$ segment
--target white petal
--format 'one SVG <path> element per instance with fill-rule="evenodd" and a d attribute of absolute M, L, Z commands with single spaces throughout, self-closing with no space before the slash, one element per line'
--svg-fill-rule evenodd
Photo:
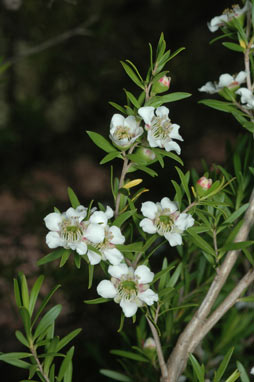
<path fill-rule="evenodd" d="M 98 224 L 89 224 L 85 232 L 85 238 L 92 242 L 93 243 L 97 244 L 103 242 L 103 241 L 105 237 L 105 231 L 104 227 Z"/>
<path fill-rule="evenodd" d="M 82 218 L 85 218 L 87 213 L 87 209 L 83 206 L 80 205 L 75 209 L 71 207 L 66 211 L 66 216 L 70 218 L 75 217 L 81 218 L 78 220 L 80 221 L 84 219 Z"/>
<path fill-rule="evenodd" d="M 208 82 L 200 88 L 198 90 L 201 92 L 205 92 L 211 94 L 213 94 L 217 92 L 217 90 L 214 85 L 210 80 L 209 82 Z"/>
<path fill-rule="evenodd" d="M 164 106 L 161 106 L 157 108 L 156 111 L 156 115 L 159 117 L 165 117 L 165 115 L 168 119 L 169 110 L 168 108 Z"/>
<path fill-rule="evenodd" d="M 172 127 L 172 130 L 170 134 L 170 137 L 173 139 L 177 139 L 181 141 L 183 141 L 183 139 L 181 135 L 180 135 L 178 131 L 179 131 L 180 126 L 177 124 L 172 124 L 171 129 Z"/>
<path fill-rule="evenodd" d="M 138 308 L 136 303 L 130 301 L 125 299 L 122 299 L 120 303 L 120 305 L 124 313 L 125 317 L 131 317 L 136 313 L 137 309 Z"/>
<path fill-rule="evenodd" d="M 95 265 L 99 263 L 100 263 L 101 259 L 101 256 L 97 253 L 93 251 L 89 250 L 88 250 L 87 254 L 89 261 L 91 265 Z"/>
<path fill-rule="evenodd" d="M 114 216 L 114 212 L 112 208 L 109 206 L 106 207 L 105 215 L 106 215 L 108 219 L 112 218 Z"/>
<path fill-rule="evenodd" d="M 162 144 L 160 139 L 155 139 L 155 137 L 154 137 L 152 132 L 150 131 L 152 130 L 149 130 L 147 135 L 147 139 L 149 143 L 150 147 L 162 147 Z"/>
<path fill-rule="evenodd" d="M 161 205 L 162 209 L 169 209 L 171 213 L 174 213 L 178 208 L 176 203 L 172 201 L 167 197 L 163 197 L 161 201 Z"/>
<path fill-rule="evenodd" d="M 77 252 L 79 255 L 83 255 L 86 254 L 87 250 L 87 244 L 83 241 L 80 242 L 76 244 L 76 248 L 75 248 Z"/>
<path fill-rule="evenodd" d="M 180 229 L 183 231 L 192 226 L 193 226 L 194 222 L 194 221 L 193 217 L 189 214 L 185 213 L 181 213 L 175 221 L 175 225 Z"/>
<path fill-rule="evenodd" d="M 46 236 L 46 242 L 49 248 L 57 248 L 59 246 L 63 246 L 63 241 L 60 237 L 58 233 L 53 231 L 50 231 Z"/>
<path fill-rule="evenodd" d="M 104 298 L 113 298 L 116 296 L 117 292 L 117 291 L 113 284 L 108 280 L 103 280 L 98 284 L 97 289 L 97 293 Z"/>
<path fill-rule="evenodd" d="M 106 225 L 108 220 L 107 214 L 102 211 L 95 211 L 90 217 L 89 221 L 92 223 L 97 224 Z"/>
<path fill-rule="evenodd" d="M 112 127 L 123 126 L 124 124 L 124 120 L 125 118 L 120 114 L 114 114 L 111 120 L 111 123 Z"/>
<path fill-rule="evenodd" d="M 150 271 L 150 269 L 145 265 L 142 265 L 138 266 L 134 273 L 135 275 L 139 277 L 139 284 L 145 284 L 149 283 L 153 280 L 154 276 L 154 273 Z"/>
<path fill-rule="evenodd" d="M 115 244 L 123 244 L 125 242 L 125 238 L 122 234 L 120 228 L 116 226 L 111 226 L 109 229 L 109 231 L 113 237 L 114 238 L 110 239 L 110 243 Z"/>
<path fill-rule="evenodd" d="M 227 73 L 220 75 L 219 80 L 218 87 L 220 87 L 220 88 L 229 86 L 233 81 L 234 83 L 234 77 Z"/>
<path fill-rule="evenodd" d="M 146 232 L 150 234 L 153 234 L 157 232 L 157 228 L 156 227 L 153 223 L 152 220 L 148 219 L 149 218 L 144 218 L 139 224 L 141 228 L 142 228 L 144 232 Z"/>
<path fill-rule="evenodd" d="M 179 156 L 181 152 L 181 149 L 179 145 L 175 142 L 171 140 L 171 141 L 165 143 L 165 149 L 167 152 L 171 151 L 175 151 Z"/>
<path fill-rule="evenodd" d="M 141 210 L 142 214 L 146 217 L 150 219 L 154 219 L 156 215 L 157 211 L 158 213 L 158 208 L 156 204 L 150 201 L 148 201 L 143 203 L 142 202 Z"/>
<path fill-rule="evenodd" d="M 53 231 L 57 231 L 59 230 L 59 226 L 61 223 L 63 219 L 62 214 L 54 212 L 49 214 L 44 218 L 44 219 L 46 227 L 50 230 Z"/>
<path fill-rule="evenodd" d="M 146 106 L 138 109 L 138 113 L 143 119 L 146 124 L 151 125 L 152 118 L 154 117 L 154 107 L 150 106 Z"/>
<path fill-rule="evenodd" d="M 237 75 L 235 79 L 235 81 L 236 81 L 240 84 L 244 82 L 245 82 L 247 76 L 246 71 L 240 71 Z"/>
<path fill-rule="evenodd" d="M 127 126 L 131 132 L 131 133 L 135 133 L 136 130 L 138 126 L 136 118 L 133 116 L 128 116 L 125 120 L 125 126 Z"/>
<path fill-rule="evenodd" d="M 116 265 L 121 264 L 119 263 L 123 260 L 123 256 L 121 252 L 116 248 L 111 248 L 109 249 L 105 249 L 104 248 L 103 253 L 105 257 L 111 264 Z"/>
<path fill-rule="evenodd" d="M 120 278 L 123 274 L 124 275 L 128 274 L 129 269 L 127 265 L 123 263 L 118 265 L 109 266 L 108 271 L 108 273 L 112 276 L 116 278 Z"/>
<path fill-rule="evenodd" d="M 150 289 L 145 290 L 145 291 L 138 294 L 138 297 L 148 305 L 150 306 L 154 304 L 153 303 L 158 301 L 158 296 L 155 292 Z"/>
<path fill-rule="evenodd" d="M 182 243 L 182 238 L 180 234 L 178 233 L 165 233 L 164 235 L 165 237 L 168 241 L 171 246 L 181 245 Z"/>

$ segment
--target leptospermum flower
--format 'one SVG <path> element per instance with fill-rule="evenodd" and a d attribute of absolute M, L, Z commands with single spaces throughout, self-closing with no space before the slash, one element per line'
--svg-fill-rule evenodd
<path fill-rule="evenodd" d="M 92 249 L 88 249 L 87 254 L 89 261 L 93 265 L 98 264 L 102 260 L 108 260 L 111 264 L 116 265 L 120 263 L 123 259 L 123 254 L 114 246 L 118 244 L 122 244 L 125 242 L 125 238 L 122 234 L 120 229 L 116 226 L 108 226 L 108 220 L 113 217 L 113 211 L 108 205 L 105 211 L 96 211 L 90 216 L 89 220 L 89 224 L 85 233 L 85 237 L 87 244 L 91 244 L 98 252 L 93 251 Z"/>
<path fill-rule="evenodd" d="M 208 24 L 208 27 L 211 32 L 215 32 L 216 31 L 221 27 L 225 25 L 231 21 L 235 18 L 238 18 L 242 16 L 248 10 L 251 5 L 249 1 L 246 1 L 246 2 L 243 8 L 241 8 L 238 4 L 233 6 L 232 9 L 226 9 L 223 13 L 222 15 L 214 17 Z"/>
<path fill-rule="evenodd" d="M 138 109 L 138 114 L 143 118 L 147 132 L 147 138 L 150 146 L 163 148 L 167 151 L 176 151 L 177 155 L 181 153 L 181 149 L 179 145 L 173 139 L 184 141 L 178 131 L 180 127 L 178 124 L 172 124 L 168 116 L 169 112 L 168 108 L 164 106 L 160 106 L 155 111 L 155 108 L 151 106 L 146 106 Z"/>
<path fill-rule="evenodd" d="M 225 87 L 231 89 L 235 88 L 245 82 L 247 76 L 245 71 L 240 71 L 237 75 L 233 75 L 233 76 L 227 73 L 220 75 L 218 83 L 209 81 L 204 85 L 201 88 L 197 89 L 201 92 L 205 92 L 210 94 L 214 94 L 219 92 L 220 91 Z"/>
<path fill-rule="evenodd" d="M 87 252 L 87 245 L 84 239 L 84 232 L 86 228 L 86 224 L 83 220 L 87 214 L 87 208 L 80 205 L 75 209 L 71 207 L 66 212 L 62 213 L 54 212 L 47 215 L 44 219 L 46 227 L 51 231 L 46 235 L 46 242 L 50 249 L 51 248 L 63 247 L 67 249 L 69 248 L 78 252 L 81 256 Z"/>
<path fill-rule="evenodd" d="M 237 94 L 241 96 L 241 103 L 244 104 L 245 104 L 246 108 L 251 109 L 253 109 L 254 107 L 254 96 L 252 92 L 248 89 L 243 87 L 237 90 L 236 93 Z"/>
<path fill-rule="evenodd" d="M 119 303 L 126 317 L 130 317 L 136 314 L 138 307 L 142 307 L 146 304 L 150 306 L 155 302 L 158 301 L 158 295 L 149 288 L 149 283 L 154 279 L 154 274 L 147 266 L 143 265 L 138 266 L 135 271 L 132 267 L 128 267 L 125 263 L 113 266 L 109 266 L 108 271 L 111 276 L 112 276 L 111 281 L 107 280 L 102 280 L 97 287 L 97 293 L 104 298 L 113 298 L 116 303 Z"/>
<path fill-rule="evenodd" d="M 161 236 L 164 236 L 168 241 L 171 246 L 182 245 L 182 233 L 188 228 L 194 225 L 194 219 L 190 214 L 184 213 L 180 213 L 177 208 L 177 204 L 165 196 L 161 201 L 156 203 L 149 201 L 142 203 L 141 211 L 145 218 L 141 220 L 140 225 L 144 232 L 151 234 L 157 233 Z"/>
<path fill-rule="evenodd" d="M 122 149 L 126 149 L 130 147 L 137 139 L 139 137 L 143 134 L 143 129 L 138 123 L 134 116 L 129 116 L 125 118 L 120 114 L 114 114 L 111 120 L 110 129 L 110 138 L 114 144 Z"/>

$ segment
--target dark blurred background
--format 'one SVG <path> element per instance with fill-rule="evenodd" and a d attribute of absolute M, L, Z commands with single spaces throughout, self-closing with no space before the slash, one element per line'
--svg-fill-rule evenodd
<path fill-rule="evenodd" d="M 187 91 L 193 94 L 191 98 L 169 105 L 171 120 L 181 126 L 180 132 L 183 137 L 182 155 L 186 168 L 195 167 L 202 176 L 201 158 L 209 163 L 222 163 L 225 159 L 225 144 L 227 140 L 234 141 L 238 134 L 237 124 L 230 115 L 217 112 L 196 103 L 205 96 L 196 90 L 209 80 L 217 80 L 221 73 L 234 73 L 244 70 L 240 55 L 222 47 L 221 41 L 209 46 L 209 41 L 217 35 L 209 32 L 207 22 L 226 8 L 232 5 L 232 1 L 207 2 L 153 0 L 0 0 L 0 55 L 3 62 L 10 62 L 10 67 L 0 76 L 0 161 L 1 165 L 0 204 L 0 351 L 10 352 L 20 350 L 14 335 L 14 330 L 21 327 L 12 295 L 12 281 L 19 271 L 25 272 L 31 284 L 40 272 L 46 275 L 44 294 L 59 281 L 62 285 L 61 291 L 56 293 L 55 302 L 63 303 L 63 311 L 59 321 L 58 334 L 63 335 L 74 328 L 83 327 L 83 333 L 75 340 L 76 352 L 73 382 L 106 380 L 98 374 L 98 368 L 114 368 L 113 360 L 108 353 L 111 348 L 119 346 L 120 338 L 116 331 L 119 325 L 119 308 L 113 304 L 90 306 L 83 304 L 83 300 L 96 297 L 95 284 L 91 290 L 87 291 L 87 270 L 84 264 L 79 271 L 70 264 L 59 270 L 56 263 L 38 269 L 36 261 L 50 251 L 45 244 L 46 230 L 42 220 L 56 206 L 62 211 L 68 209 L 67 187 L 72 186 L 83 205 L 87 206 L 91 199 L 105 203 L 111 204 L 109 181 L 109 166 L 98 166 L 104 153 L 93 145 L 84 130 L 98 131 L 107 137 L 111 118 L 114 110 L 107 101 L 125 104 L 123 88 L 136 92 L 135 88 L 122 69 L 119 60 L 131 59 L 144 75 L 148 67 L 149 57 L 148 43 L 156 44 L 161 32 L 164 32 L 168 47 L 173 51 L 182 46 L 187 48 L 168 65 L 172 79 L 171 91 Z M 158 199 L 173 192 L 170 182 L 172 163 L 165 167 L 162 178 L 146 178 L 147 186 L 157 190 Z M 0 363 L 0 374 L 8 373 L 8 381 L 16 381 L 25 377 L 24 371 L 6 366 Z"/>

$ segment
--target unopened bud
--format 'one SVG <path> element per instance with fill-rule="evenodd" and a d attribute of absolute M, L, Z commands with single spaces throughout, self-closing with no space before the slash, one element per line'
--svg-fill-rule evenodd
<path fill-rule="evenodd" d="M 197 182 L 197 183 L 202 189 L 202 190 L 206 191 L 207 190 L 211 187 L 212 183 L 212 179 L 209 178 L 209 179 L 204 176 L 202 176 Z"/>
<path fill-rule="evenodd" d="M 154 339 L 151 337 L 149 337 L 149 339 L 148 337 L 144 343 L 143 347 L 146 349 L 153 350 L 157 347 L 156 346 Z"/>
<path fill-rule="evenodd" d="M 166 76 L 162 76 L 156 83 L 155 82 L 152 88 L 152 93 L 154 93 L 155 94 L 164 92 L 168 90 L 170 86 L 171 78 Z"/>
<path fill-rule="evenodd" d="M 147 164 L 148 164 L 155 160 L 156 156 L 154 152 L 150 149 L 145 147 L 139 147 L 136 152 L 137 155 L 139 156 L 140 160 Z"/>

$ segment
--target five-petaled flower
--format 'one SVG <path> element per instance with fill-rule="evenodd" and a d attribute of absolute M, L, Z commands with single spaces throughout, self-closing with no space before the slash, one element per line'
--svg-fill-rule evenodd
<path fill-rule="evenodd" d="M 220 75 L 219 80 L 220 81 L 212 83 L 214 82 L 209 81 L 204 85 L 200 88 L 198 90 L 202 92 L 207 92 L 205 93 L 213 94 L 217 93 L 223 89 L 225 87 L 232 89 L 236 88 L 246 81 L 246 76 L 247 76 L 245 71 L 241 71 L 237 74 L 233 76 L 227 73 Z"/>
<path fill-rule="evenodd" d="M 149 283 L 153 281 L 154 275 L 147 266 L 143 265 L 138 266 L 135 270 L 123 263 L 119 264 L 120 265 L 109 266 L 108 271 L 111 276 L 112 276 L 111 281 L 107 280 L 102 280 L 97 287 L 97 293 L 104 298 L 113 298 L 116 303 L 119 303 L 126 317 L 130 317 L 136 314 L 138 307 L 142 307 L 146 304 L 150 306 L 155 302 L 158 301 L 158 295 L 149 288 Z"/>
<path fill-rule="evenodd" d="M 82 255 L 87 252 L 87 245 L 84 239 L 84 232 L 86 228 L 86 224 L 83 220 L 87 214 L 87 208 L 80 205 L 75 209 L 71 207 L 66 212 L 62 213 L 54 212 L 47 215 L 44 219 L 46 227 L 51 231 L 46 235 L 46 242 L 50 249 L 51 248 L 63 247 L 67 249 L 71 249 L 77 251 L 78 254 Z"/>
<path fill-rule="evenodd" d="M 236 94 L 241 96 L 241 103 L 244 104 L 247 109 L 253 109 L 254 107 L 254 96 L 252 92 L 247 88 L 242 87 L 236 91 Z"/>
<path fill-rule="evenodd" d="M 138 113 L 143 119 L 146 125 L 147 135 L 148 142 L 151 147 L 156 147 L 165 148 L 166 151 L 176 151 L 177 155 L 181 153 L 181 149 L 179 145 L 173 139 L 183 141 L 183 139 L 178 132 L 180 126 L 172 123 L 168 116 L 169 112 L 168 108 L 164 106 L 160 106 L 155 111 L 155 108 L 151 106 L 145 106 L 138 109 Z"/>
<path fill-rule="evenodd" d="M 138 123 L 134 116 L 129 116 L 126 118 L 120 114 L 114 114 L 111 120 L 110 127 L 110 138 L 114 144 L 122 149 L 128 149 L 143 133 L 143 129 Z"/>
<path fill-rule="evenodd" d="M 232 9 L 226 9 L 223 13 L 222 15 L 214 17 L 208 24 L 208 27 L 211 32 L 215 32 L 216 31 L 221 27 L 226 25 L 226 24 L 231 22 L 234 18 L 238 18 L 242 16 L 248 10 L 251 5 L 249 1 L 247 0 L 244 7 L 242 8 L 237 4 L 238 5 L 233 5 Z"/>
<path fill-rule="evenodd" d="M 146 232 L 150 234 L 158 233 L 160 236 L 164 236 L 168 241 L 171 246 L 182 245 L 182 233 L 188 228 L 194 225 L 194 219 L 190 214 L 184 213 L 180 213 L 177 208 L 177 204 L 165 196 L 161 201 L 156 203 L 149 201 L 142 203 L 141 211 L 145 217 L 140 223 L 141 228 Z"/>

